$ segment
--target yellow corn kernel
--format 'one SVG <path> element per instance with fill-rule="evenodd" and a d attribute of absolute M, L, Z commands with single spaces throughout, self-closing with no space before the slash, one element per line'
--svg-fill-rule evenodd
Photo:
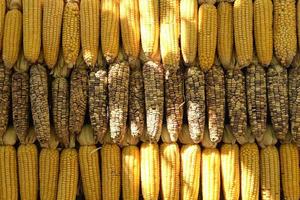
<path fill-rule="evenodd" d="M 0 52 L 2 49 L 2 45 L 4 30 L 5 15 L 6 13 L 6 0 L 0 0 Z"/>

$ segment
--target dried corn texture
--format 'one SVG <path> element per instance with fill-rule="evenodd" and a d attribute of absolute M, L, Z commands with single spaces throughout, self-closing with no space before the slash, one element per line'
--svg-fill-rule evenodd
<path fill-rule="evenodd" d="M 21 44 L 22 32 L 22 14 L 20 10 L 16 9 L 12 9 L 7 12 L 5 16 L 4 32 L 3 37 L 3 52 L 2 56 L 5 66 L 10 69 L 16 62 L 18 58 L 20 48 Z"/>
<path fill-rule="evenodd" d="M 217 11 L 216 7 L 212 4 L 208 3 L 203 3 L 205 4 L 200 5 L 198 17 L 199 17 L 198 22 L 198 52 L 199 62 L 200 66 L 203 71 L 208 71 L 213 65 L 215 58 L 216 47 L 217 41 Z"/>
<path fill-rule="evenodd" d="M 127 62 L 121 62 L 119 63 L 117 62 L 109 66 L 108 81 L 109 108 L 110 129 L 111 139 L 115 142 L 120 142 L 123 138 L 125 134 L 126 130 L 126 126 L 128 111 L 129 87 L 129 80 L 130 68 Z"/>
<path fill-rule="evenodd" d="M 266 74 L 265 70 L 262 66 L 253 64 L 247 67 L 246 76 L 246 90 L 248 110 L 248 114 L 251 130 L 252 135 L 255 136 L 258 141 L 261 140 L 266 130 L 267 110 L 267 93 L 266 78 Z"/>
<path fill-rule="evenodd" d="M 182 130 L 183 116 L 184 91 L 184 87 L 183 76 L 181 69 L 170 69 L 165 71 L 165 107 L 166 117 L 167 129 L 168 133 L 166 138 L 163 134 L 162 138 L 163 142 L 176 142 L 178 138 L 178 137 Z"/>
<path fill-rule="evenodd" d="M 119 49 L 119 42 L 120 28 L 119 21 L 120 13 L 119 4 L 119 0 L 102 0 L 101 3 L 101 45 L 103 53 L 105 58 L 108 63 L 112 63 L 118 55 Z"/>
<path fill-rule="evenodd" d="M 119 147 L 115 144 L 107 144 L 103 146 L 102 145 L 101 154 L 101 159 L 102 181 L 102 199 L 105 200 L 117 200 L 120 198 L 121 176 L 121 152 Z"/>
<path fill-rule="evenodd" d="M 62 36 L 62 48 L 64 60 L 67 64 L 72 64 L 73 66 L 76 62 L 77 57 L 79 53 L 80 45 L 80 14 L 78 2 L 76 0 L 72 0 L 66 2 L 63 13 Z M 97 26 L 90 26 L 93 27 L 97 27 L 98 32 L 97 33 L 99 32 L 99 24 L 98 22 Z M 84 27 L 83 31 L 89 32 L 87 31 L 87 27 Z M 84 24 L 84 21 L 85 20 L 81 21 L 81 25 Z M 99 17 L 98 15 L 98 18 L 94 18 L 95 22 Z M 84 10 L 84 7 L 81 7 L 82 10 Z M 99 5 L 98 7 L 98 13 L 99 11 Z"/>
<path fill-rule="evenodd" d="M 240 156 L 241 178 L 241 185 L 244 187 L 241 187 L 241 197 L 242 199 L 253 200 L 257 200 L 259 197 L 259 180 L 260 176 L 259 171 L 259 151 L 257 145 L 254 143 L 248 143 L 243 145 L 242 145 L 240 149 Z"/>
<path fill-rule="evenodd" d="M 39 64 L 35 65 L 33 65 L 30 70 L 30 95 L 31 109 L 32 115 L 35 131 L 37 134 L 37 138 L 39 141 L 42 147 L 44 147 L 48 146 L 48 142 L 50 138 L 50 118 L 48 100 L 48 78 L 47 71 L 45 67 Z"/>
<path fill-rule="evenodd" d="M 29 81 L 29 76 L 28 72 L 14 72 L 12 76 L 12 84 L 11 88 L 12 92 L 12 104 L 13 124 L 17 135 L 21 143 L 24 143 L 29 129 L 29 118 L 30 114 L 29 112 L 30 108 L 30 104 L 29 99 L 30 98 L 29 91 L 30 86 Z"/>
<path fill-rule="evenodd" d="M 7 200 L 18 200 L 18 185 L 17 164 L 17 157 L 15 148 L 11 145 L 3 145 L 5 146 L 0 146 L 0 192 L 0 199 Z"/>
<path fill-rule="evenodd" d="M 57 61 L 60 45 L 61 30 L 63 14 L 64 6 L 64 1 L 62 0 L 43 0 L 42 7 L 43 5 L 43 19 L 42 34 L 43 50 L 45 62 L 50 70 L 53 68 Z"/>
<path fill-rule="evenodd" d="M 289 126 L 288 103 L 288 78 L 287 69 L 279 65 L 274 65 L 269 67 L 268 66 L 267 79 L 267 83 L 268 101 L 269 109 L 271 117 L 271 121 L 276 135 L 277 139 L 284 140 L 289 130 Z"/>
<path fill-rule="evenodd" d="M 252 60 L 253 54 L 253 7 L 252 0 L 236 0 L 234 3 L 233 11 L 234 17 L 234 30 L 235 48 L 238 62 L 241 68 L 249 65 Z"/>
<path fill-rule="evenodd" d="M 83 145 L 85 146 L 80 146 L 79 151 L 79 157 L 80 171 L 81 177 L 83 184 L 83 192 L 86 200 L 100 200 L 101 198 L 101 189 L 100 172 L 99 159 L 99 155 L 97 149 L 95 145 Z"/>
<path fill-rule="evenodd" d="M 206 103 L 208 115 L 208 121 L 209 137 L 211 141 L 211 142 L 216 143 L 220 142 L 222 138 L 223 134 L 224 127 L 225 109 L 225 87 L 224 72 L 221 66 L 217 65 L 214 65 L 205 75 L 205 82 L 206 88 L 205 86 L 206 94 Z"/>
<path fill-rule="evenodd" d="M 247 110 L 245 84 L 245 76 L 244 76 L 242 71 L 240 70 L 228 70 L 226 73 L 225 79 L 226 85 L 226 96 L 227 102 L 230 127 L 235 138 L 240 142 L 245 135 L 247 130 Z"/>
<path fill-rule="evenodd" d="M 56 200 L 57 194 L 58 183 L 59 171 L 59 151 L 56 149 L 46 148 L 42 148 L 42 149 L 39 156 L 39 181 L 40 199 L 43 200 Z"/>
<path fill-rule="evenodd" d="M 270 200 L 268 199 L 279 200 L 280 198 L 280 171 L 279 154 L 277 148 L 272 145 L 260 150 L 260 168 L 261 192 L 262 200 Z"/>
<path fill-rule="evenodd" d="M 225 200 L 238 200 L 240 195 L 240 174 L 239 153 L 239 148 L 237 144 L 223 144 L 220 151 L 221 151 L 221 168 L 222 182 L 222 186 L 224 197 Z"/>
<path fill-rule="evenodd" d="M 259 62 L 263 65 L 269 65 L 272 59 L 273 53 L 273 32 L 272 28 L 273 24 L 273 5 L 272 0 L 255 0 L 253 4 L 254 20 L 254 31 L 255 43 L 256 51 Z"/>
<path fill-rule="evenodd" d="M 293 144 L 282 144 L 279 150 L 280 156 L 281 178 L 281 182 L 283 193 L 284 199 L 287 199 L 296 200 L 300 198 L 299 175 L 300 171 L 299 170 L 299 157 L 298 153 L 297 146 Z"/>
<path fill-rule="evenodd" d="M 24 144 L 19 146 L 17 151 L 18 163 L 19 184 L 20 186 L 20 195 L 21 199 L 37 199 L 38 195 L 38 152 L 37 148 L 35 144 Z"/>
<path fill-rule="evenodd" d="M 280 63 L 284 66 L 290 65 L 293 59 L 296 54 L 297 48 L 296 23 L 296 4 L 295 0 L 273 0 L 274 10 L 274 26 L 273 24 L 274 48 L 275 54 Z"/>
<path fill-rule="evenodd" d="M 78 158 L 77 150 L 72 148 L 68 148 L 63 150 L 60 157 L 59 178 L 58 183 L 57 200 L 75 200 L 76 196 L 78 180 L 79 173 Z"/>
<path fill-rule="evenodd" d="M 41 40 L 42 31 L 41 33 L 42 21 L 42 6 L 41 1 L 43 0 L 22 0 L 23 24 L 23 43 L 24 55 L 27 60 L 32 63 L 36 62 L 39 56 L 41 47 Z"/>
<path fill-rule="evenodd" d="M 142 195 L 145 200 L 149 200 L 158 199 L 159 195 L 160 183 L 160 169 L 159 152 L 159 148 L 158 144 L 154 143 L 142 143 L 140 148 L 141 168 L 141 183 Z"/>
<path fill-rule="evenodd" d="M 6 0 L 0 0 L 0 51 L 2 51 L 2 44 L 3 40 L 4 28 L 5 19 L 6 9 Z"/>
<path fill-rule="evenodd" d="M 1 62 L 0 67 L 0 136 L 1 138 L 4 134 L 7 128 L 9 116 L 10 107 L 11 89 L 11 70 L 5 68 L 5 67 Z"/>
<path fill-rule="evenodd" d="M 69 143 L 69 128 L 68 130 L 69 124 L 69 90 L 68 81 L 66 78 L 60 77 L 59 78 L 55 78 L 52 82 L 52 114 L 53 122 L 56 134 L 61 142 L 62 143 L 63 143 L 65 147 L 67 147 Z"/>
<path fill-rule="evenodd" d="M 223 3 L 223 1 L 218 4 L 217 10 L 218 20 L 217 18 L 218 24 L 217 23 L 218 28 L 218 32 L 217 45 L 218 54 L 220 61 L 222 64 L 224 68 L 229 69 L 231 63 L 233 48 L 233 7 L 232 3 L 224 1 Z"/>
<path fill-rule="evenodd" d="M 165 0 L 159 2 L 160 10 L 159 9 L 160 19 L 160 48 L 162 59 L 163 64 L 167 67 L 175 68 L 175 69 L 179 68 L 180 56 L 179 38 L 180 34 L 180 4 L 179 0 Z"/>
<path fill-rule="evenodd" d="M 82 68 L 78 66 L 74 68 L 71 75 L 70 86 L 70 101 L 69 126 L 69 130 L 71 134 L 79 134 L 83 126 L 87 107 L 88 97 L 88 73 L 86 68 L 82 66 Z"/>
<path fill-rule="evenodd" d="M 143 69 L 144 94 L 145 98 L 146 125 L 146 138 L 150 141 L 158 141 L 161 135 L 163 119 L 164 99 L 164 74 L 163 65 L 159 64 L 149 61 L 144 64 Z"/>
<path fill-rule="evenodd" d="M 202 199 L 205 200 L 218 200 L 220 197 L 220 187 L 221 183 L 220 170 L 220 154 L 218 149 L 214 148 L 205 148 L 202 152 L 202 160 L 201 164 L 202 168 L 201 167 L 202 187 L 202 191 L 206 191 L 202 193 Z"/>
<path fill-rule="evenodd" d="M 180 189 L 181 187 L 180 198 L 183 199 L 189 199 L 194 200 L 198 199 L 199 191 L 200 187 L 200 183 L 201 161 L 201 150 L 200 146 L 196 144 L 191 144 L 193 145 L 183 145 L 181 148 L 181 164 L 180 171 L 181 169 L 180 178 Z"/>
<path fill-rule="evenodd" d="M 187 67 L 185 82 L 185 100 L 187 107 L 187 111 L 188 127 L 190 135 L 190 138 L 194 141 L 192 142 L 198 143 L 202 141 L 205 127 L 205 76 L 202 70 L 197 66 L 192 66 L 188 68 Z"/>
<path fill-rule="evenodd" d="M 89 75 L 89 89 L 88 93 L 89 93 L 88 97 L 89 103 L 89 114 L 94 133 L 97 139 L 101 143 L 103 142 L 106 132 L 107 134 L 108 126 L 107 112 L 108 94 L 108 90 L 107 69 L 104 67 L 96 67 L 91 70 L 91 71 Z"/>

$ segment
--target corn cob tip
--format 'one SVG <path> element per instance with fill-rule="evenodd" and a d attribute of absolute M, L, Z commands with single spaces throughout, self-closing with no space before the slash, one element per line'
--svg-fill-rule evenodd
<path fill-rule="evenodd" d="M 23 144 L 32 144 L 36 141 L 37 137 L 36 139 L 36 134 L 34 128 L 32 127 L 30 127 L 28 131 L 28 134 L 26 136 L 24 141 L 22 142 L 21 140 L 19 141 Z"/>
<path fill-rule="evenodd" d="M 13 146 L 13 144 L 14 146 L 17 140 L 17 137 L 15 129 L 13 127 L 9 127 L 6 131 L 4 135 L 1 137 L 0 138 L 0 144 L 9 145 Z"/>
<path fill-rule="evenodd" d="M 7 2 L 7 8 L 11 10 L 14 9 L 22 10 L 22 1 L 20 0 L 6 0 Z"/>
<path fill-rule="evenodd" d="M 263 136 L 262 140 L 258 142 L 258 145 L 262 148 L 266 148 L 267 146 L 274 145 L 277 143 L 277 138 L 276 138 L 274 130 L 272 126 L 268 126 L 266 130 L 265 134 L 263 134 Z"/>
<path fill-rule="evenodd" d="M 218 0 L 198 0 L 199 5 L 206 3 L 214 5 L 217 1 Z"/>
<path fill-rule="evenodd" d="M 209 131 L 207 127 L 206 127 L 204 132 L 203 139 L 201 143 L 204 148 L 216 148 L 217 144 L 217 143 L 212 142 L 210 139 L 209 135 Z"/>
<path fill-rule="evenodd" d="M 230 125 L 225 125 L 223 138 L 222 139 L 223 142 L 227 144 L 235 144 L 236 142 L 236 138 L 234 136 L 231 128 Z"/>
<path fill-rule="evenodd" d="M 19 56 L 19 60 L 18 58 L 16 65 L 14 67 L 15 70 L 20 73 L 28 71 L 29 67 L 30 66 L 28 61 L 25 58 L 23 52 L 21 52 Z"/>
<path fill-rule="evenodd" d="M 300 52 L 297 52 L 297 53 L 292 62 L 292 66 L 295 67 L 299 67 L 300 65 Z"/>
<path fill-rule="evenodd" d="M 57 148 L 59 144 L 59 140 L 58 140 L 57 136 L 54 131 L 54 127 L 51 127 L 50 132 L 49 147 L 49 149 L 55 149 Z"/>
<path fill-rule="evenodd" d="M 73 65 L 65 63 L 65 61 L 62 54 L 60 54 L 59 58 L 56 64 L 52 70 L 51 69 L 51 74 L 52 74 L 54 78 L 64 77 L 64 78 L 69 76 L 70 72 L 72 67 L 69 66 L 73 66 Z"/>
<path fill-rule="evenodd" d="M 89 145 L 95 145 L 96 143 L 94 135 L 94 133 L 93 129 L 91 125 L 86 125 L 81 129 L 81 133 L 78 135 L 77 139 L 80 145 L 86 146 Z"/>

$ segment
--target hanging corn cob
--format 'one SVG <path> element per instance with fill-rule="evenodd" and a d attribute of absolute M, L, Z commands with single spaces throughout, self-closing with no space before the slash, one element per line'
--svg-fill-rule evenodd
<path fill-rule="evenodd" d="M 274 23 L 273 27 L 274 43 L 274 52 L 279 62 L 284 66 L 290 65 L 293 59 L 296 54 L 297 48 L 296 22 L 296 0 L 273 0 L 274 8 Z"/>
<path fill-rule="evenodd" d="M 6 0 L 0 0 L 0 50 L 2 53 L 2 44 L 3 40 L 4 28 L 5 19 L 6 9 Z"/>
<path fill-rule="evenodd" d="M 7 6 L 9 10 L 6 14 L 5 17 L 4 29 L 3 36 L 3 52 L 2 56 L 5 66 L 9 69 L 13 67 L 13 66 L 16 62 L 18 58 L 20 48 L 21 44 L 22 32 L 22 4 L 21 0 L 13 0 L 9 1 L 6 2 L 8 2 Z"/>

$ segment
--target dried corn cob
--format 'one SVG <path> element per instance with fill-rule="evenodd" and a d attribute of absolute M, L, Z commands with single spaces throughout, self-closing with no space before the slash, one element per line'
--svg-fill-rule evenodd
<path fill-rule="evenodd" d="M 280 63 L 284 66 L 290 65 L 293 59 L 296 54 L 297 48 L 296 22 L 296 0 L 273 0 L 274 8 L 274 23 L 273 27 L 274 43 L 274 48 L 275 54 Z"/>
<path fill-rule="evenodd" d="M 219 66 L 217 62 L 216 63 L 205 75 L 205 80 L 206 88 L 205 86 L 206 94 L 206 103 L 208 115 L 208 121 L 209 135 L 211 142 L 216 143 L 220 142 L 222 138 L 223 134 L 224 125 L 225 111 L 225 89 L 224 72 L 221 66 Z"/>
<path fill-rule="evenodd" d="M 185 91 L 187 107 L 187 112 L 188 126 L 190 134 L 190 138 L 194 141 L 192 142 L 198 143 L 202 141 L 205 127 L 205 79 L 203 71 L 197 66 L 192 66 L 188 68 L 187 67 L 185 82 Z"/>
<path fill-rule="evenodd" d="M 0 51 L 2 51 L 2 44 L 3 40 L 4 28 L 5 19 L 6 9 L 6 0 L 0 0 Z"/>

